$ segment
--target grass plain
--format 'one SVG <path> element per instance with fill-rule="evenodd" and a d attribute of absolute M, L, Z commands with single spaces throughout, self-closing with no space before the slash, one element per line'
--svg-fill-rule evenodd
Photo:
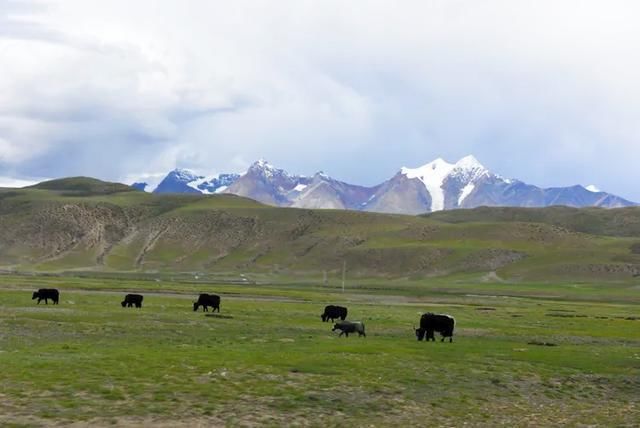
<path fill-rule="evenodd" d="M 157 281 L 132 277 L 0 276 L 0 426 L 74 425 L 123 426 L 391 426 L 637 426 L 640 416 L 640 351 L 639 286 L 632 282 L 598 286 L 590 283 L 487 283 L 468 278 L 389 282 L 377 280 L 349 282 L 345 294 L 333 283 L 329 287 L 287 280 L 242 285 L 172 280 L 168 276 Z M 416 342 L 412 329 L 425 310 L 453 314 L 458 322 L 453 344 Z M 319 316 L 326 303 L 346 304 L 351 319 L 364 320 L 368 337 L 339 338 Z M 192 311 L 191 303 L 199 291 L 221 294 L 223 319 Z M 35 305 L 30 290 L 49 286 L 61 289 L 60 305 Z M 120 308 L 119 302 L 127 291 L 142 291 L 146 298 L 141 310 Z"/>

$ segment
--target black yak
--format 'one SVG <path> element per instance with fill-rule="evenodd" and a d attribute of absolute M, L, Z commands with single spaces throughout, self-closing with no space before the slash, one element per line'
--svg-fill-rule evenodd
<path fill-rule="evenodd" d="M 349 333 L 353 333 L 357 332 L 359 336 L 363 336 L 366 337 L 365 328 L 364 323 L 357 321 L 346 321 L 342 320 L 335 324 L 332 331 L 341 330 L 339 337 L 344 334 L 348 338 Z"/>
<path fill-rule="evenodd" d="M 339 319 L 343 321 L 347 318 L 347 309 L 346 307 L 331 305 L 325 307 L 323 314 L 321 314 L 321 318 L 323 322 L 329 321 L 334 322 L 335 319 Z"/>
<path fill-rule="evenodd" d="M 435 341 L 434 332 L 438 332 L 442 337 L 441 341 L 448 337 L 450 342 L 452 342 L 453 333 L 455 325 L 455 320 L 451 315 L 441 314 L 426 313 L 421 316 L 420 323 L 420 328 L 415 329 L 415 333 L 418 340 L 421 341 L 426 337 L 427 342 L 430 340 Z"/>
<path fill-rule="evenodd" d="M 43 300 L 45 300 L 45 304 L 48 304 L 48 299 L 52 299 L 54 305 L 59 303 L 59 291 L 56 289 L 40 289 L 33 293 L 32 300 L 38 299 L 38 304 Z"/>
<path fill-rule="evenodd" d="M 138 294 L 127 294 L 124 299 L 125 300 L 121 302 L 122 307 L 131 307 L 135 305 L 136 308 L 141 308 L 142 306 L 143 296 Z"/>
<path fill-rule="evenodd" d="M 193 310 L 196 312 L 201 305 L 203 307 L 203 311 L 208 311 L 208 307 L 212 307 L 214 313 L 216 310 L 220 313 L 220 297 L 217 295 L 212 295 L 203 293 L 199 295 L 198 301 L 193 303 Z"/>

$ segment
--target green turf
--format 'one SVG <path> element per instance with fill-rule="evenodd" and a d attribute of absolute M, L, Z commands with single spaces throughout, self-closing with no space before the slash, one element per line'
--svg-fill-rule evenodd
<path fill-rule="evenodd" d="M 253 285 L 208 283 L 204 280 L 132 277 L 0 276 L 0 425 L 38 425 L 80 423 L 103 425 L 192 425 L 433 426 L 634 426 L 640 418 L 640 326 L 637 287 L 612 285 L 607 290 L 588 284 L 479 284 L 463 277 L 448 284 L 436 281 L 409 281 L 393 284 L 372 280 L 351 284 L 344 295 L 334 282 L 329 287 L 285 281 Z M 457 324 L 454 343 L 418 343 L 411 328 L 426 309 L 455 315 Z M 346 303 L 351 318 L 365 321 L 367 337 L 338 338 L 318 316 L 326 303 Z M 191 301 L 199 291 L 218 292 L 222 297 L 222 319 L 192 312 Z M 36 305 L 29 290 L 47 286 L 58 287 L 62 292 L 60 305 Z M 142 290 L 146 295 L 143 309 L 123 309 L 118 304 L 125 292 Z"/>

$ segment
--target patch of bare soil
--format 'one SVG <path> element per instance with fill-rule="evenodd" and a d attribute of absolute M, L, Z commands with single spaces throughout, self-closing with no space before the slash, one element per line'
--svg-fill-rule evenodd
<path fill-rule="evenodd" d="M 561 265 L 555 269 L 560 273 L 566 275 L 572 275 L 582 277 L 586 275 L 618 276 L 619 277 L 636 277 L 640 272 L 640 266 L 635 264 L 625 263 L 613 264 L 615 263 L 603 264 L 571 264 Z"/>
<path fill-rule="evenodd" d="M 482 282 L 487 283 L 487 282 L 491 283 L 500 282 L 504 282 L 504 280 L 494 271 L 492 271 L 482 276 L 481 281 Z"/>
<path fill-rule="evenodd" d="M 498 269 L 520 260 L 526 258 L 528 254 L 521 252 L 512 250 L 498 249 L 487 249 L 475 252 L 466 257 L 462 262 L 462 265 L 465 270 L 476 270 L 485 271 L 489 270 L 494 272 Z"/>

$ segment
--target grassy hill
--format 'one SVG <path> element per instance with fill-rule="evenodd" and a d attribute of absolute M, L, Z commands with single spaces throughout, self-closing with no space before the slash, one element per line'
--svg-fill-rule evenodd
<path fill-rule="evenodd" d="M 0 189 L 0 268 L 27 271 L 88 270 L 114 272 L 249 272 L 273 275 L 321 278 L 324 270 L 338 276 L 346 260 L 349 277 L 378 277 L 409 280 L 440 276 L 461 276 L 492 280 L 528 280 L 573 279 L 607 281 L 631 279 L 640 272 L 640 208 L 610 210 L 555 207 L 542 209 L 482 208 L 471 210 L 451 211 L 416 217 L 333 210 L 311 210 L 268 207 L 251 200 L 231 195 L 157 195 L 136 191 L 127 186 L 86 178 L 76 178 L 49 181 L 26 189 Z"/>
<path fill-rule="evenodd" d="M 616 209 L 592 208 L 575 208 L 563 206 L 555 206 L 546 208 L 489 207 L 483 207 L 467 210 L 461 210 L 443 211 L 425 215 L 425 217 L 444 222 L 451 223 L 486 222 L 516 222 L 541 223 L 561 227 L 572 231 L 597 235 L 627 237 L 640 237 L 640 207 L 632 207 Z"/>
<path fill-rule="evenodd" d="M 100 180 L 88 177 L 68 177 L 70 178 L 59 179 L 41 182 L 30 188 L 57 191 L 62 195 L 75 196 L 87 196 L 104 195 L 131 191 L 132 187 L 119 183 L 105 182 Z"/>

